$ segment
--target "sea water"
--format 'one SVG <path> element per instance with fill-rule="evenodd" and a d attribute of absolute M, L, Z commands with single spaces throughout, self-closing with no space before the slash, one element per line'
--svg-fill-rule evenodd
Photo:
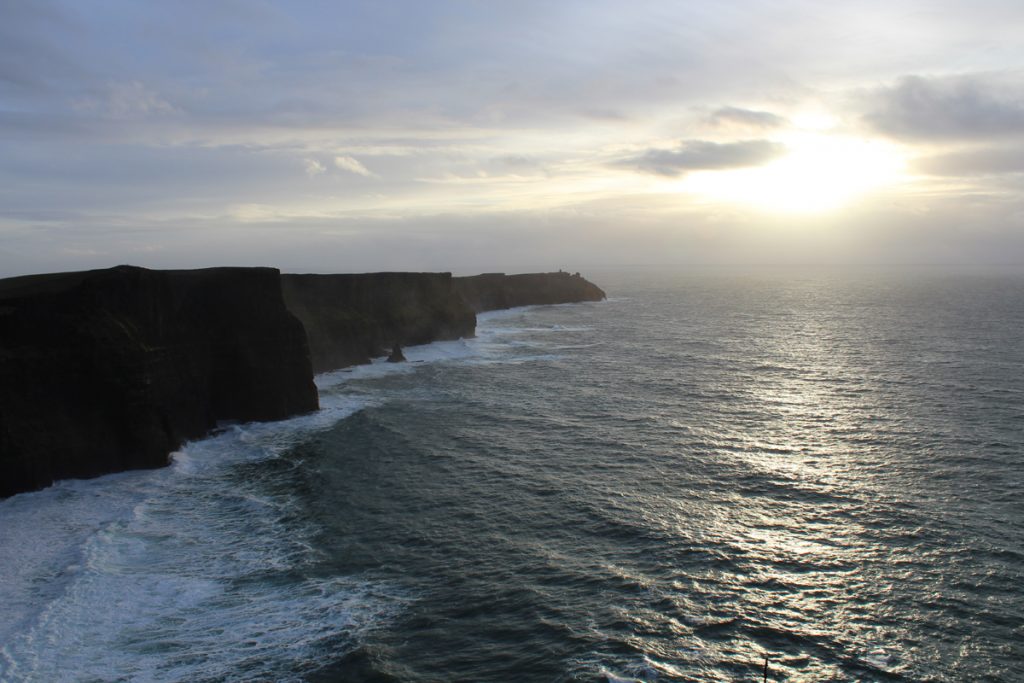
<path fill-rule="evenodd" d="M 784 681 L 1024 681 L 1024 277 L 1011 272 L 679 273 L 646 271 L 594 273 L 611 297 L 607 302 L 519 309 L 481 315 L 476 339 L 409 348 L 405 365 L 378 363 L 319 376 L 322 411 L 278 423 L 236 425 L 181 449 L 170 468 L 73 481 L 0 502 L 0 681 L 755 681 Z"/>

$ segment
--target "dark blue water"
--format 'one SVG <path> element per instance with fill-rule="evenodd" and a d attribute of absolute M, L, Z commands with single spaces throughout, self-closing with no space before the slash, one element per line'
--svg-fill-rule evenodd
<path fill-rule="evenodd" d="M 829 274 L 593 273 L 612 298 L 604 303 L 524 309 L 483 316 L 477 340 L 409 349 L 407 366 L 380 365 L 321 376 L 322 414 L 271 425 L 247 425 L 188 447 L 169 470 L 69 483 L 0 503 L 0 558 L 6 570 L 0 592 L 11 618 L 0 629 L 0 679 L 9 680 L 595 681 L 761 681 L 765 657 L 774 681 L 1024 681 L 1024 277 L 1015 274 L 946 272 Z"/>

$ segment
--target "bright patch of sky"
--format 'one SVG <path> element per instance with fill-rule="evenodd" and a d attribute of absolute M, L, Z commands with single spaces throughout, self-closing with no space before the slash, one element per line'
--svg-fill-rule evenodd
<path fill-rule="evenodd" d="M 217 0 L 175 2 L 0 0 L 0 276 L 131 263 L 153 267 L 262 264 L 294 271 L 413 269 L 466 272 L 642 263 L 829 262 L 1024 262 L 1024 6 L 1015 0 L 870 0 L 844 6 L 803 0 L 715 2 L 580 0 L 505 3 L 464 0 L 323 3 Z"/>

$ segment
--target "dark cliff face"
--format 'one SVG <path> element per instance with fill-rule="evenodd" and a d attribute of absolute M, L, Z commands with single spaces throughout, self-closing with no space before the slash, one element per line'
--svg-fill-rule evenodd
<path fill-rule="evenodd" d="M 169 454 L 185 440 L 202 436 L 222 421 L 273 420 L 315 410 L 318 404 L 304 329 L 284 307 L 278 270 L 267 268 L 221 268 L 186 271 L 154 271 L 124 266 L 111 269 L 0 280 L 0 497 L 42 487 L 59 478 L 95 476 L 116 471 L 165 465 Z"/>
<path fill-rule="evenodd" d="M 166 465 L 168 454 L 188 439 L 205 435 L 220 421 L 275 420 L 315 410 L 319 404 L 312 374 L 368 361 L 398 346 L 474 336 L 475 312 L 520 306 L 602 300 L 605 293 L 577 274 L 553 273 L 452 278 L 449 273 L 385 273 L 329 275 L 281 275 L 271 268 L 219 268 L 183 271 L 156 271 L 124 266 L 106 270 L 31 276 L 0 280 L 0 497 L 43 487 L 60 478 L 95 476 L 116 471 Z"/>
<path fill-rule="evenodd" d="M 342 367 L 370 362 L 370 358 L 387 354 L 395 344 L 414 345 L 473 336 L 475 331 L 475 314 L 466 305 L 453 287 L 453 279 L 449 273 L 370 273 L 366 274 L 285 274 L 281 276 L 286 305 L 302 322 L 308 334 L 314 372 L 323 372 Z"/>
<path fill-rule="evenodd" d="M 604 300 L 607 296 L 601 289 L 579 275 L 559 271 L 552 273 L 539 273 L 508 275 L 496 273 L 454 278 L 455 288 L 466 302 L 475 312 L 479 312 L 531 305 L 542 305 Z"/>

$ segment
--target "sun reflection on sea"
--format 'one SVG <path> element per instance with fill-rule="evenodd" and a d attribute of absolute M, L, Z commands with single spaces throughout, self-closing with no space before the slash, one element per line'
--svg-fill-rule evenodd
<path fill-rule="evenodd" d="M 775 284 L 766 280 L 761 294 L 778 308 L 794 304 L 790 315 L 746 315 L 733 319 L 732 336 L 758 348 L 756 365 L 738 356 L 729 360 L 746 368 L 733 411 L 749 417 L 742 426 L 695 429 L 729 470 L 738 487 L 731 491 L 709 491 L 700 530 L 694 529 L 692 504 L 678 500 L 679 533 L 703 543 L 721 543 L 739 553 L 735 561 L 709 567 L 682 589 L 703 592 L 739 585 L 743 589 L 721 601 L 730 608 L 704 615 L 711 623 L 746 618 L 766 625 L 761 644 L 731 641 L 732 655 L 758 659 L 777 655 L 771 644 L 777 641 L 777 650 L 793 651 L 786 634 L 797 634 L 805 654 L 775 664 L 792 681 L 812 681 L 843 676 L 839 668 L 810 666 L 816 641 L 828 639 L 848 644 L 851 658 L 874 657 L 874 662 L 896 665 L 894 657 L 884 649 L 884 636 L 869 644 L 853 635 L 864 631 L 852 606 L 861 604 L 880 589 L 866 567 L 885 552 L 859 518 L 888 484 L 871 459 L 871 447 L 853 448 L 846 436 L 860 433 L 879 407 L 871 403 L 870 379 L 857 370 L 858 349 L 849 345 L 851 318 L 838 308 L 832 316 L 805 316 L 788 296 L 829 298 L 828 282 L 806 285 L 797 292 L 771 291 Z"/>

